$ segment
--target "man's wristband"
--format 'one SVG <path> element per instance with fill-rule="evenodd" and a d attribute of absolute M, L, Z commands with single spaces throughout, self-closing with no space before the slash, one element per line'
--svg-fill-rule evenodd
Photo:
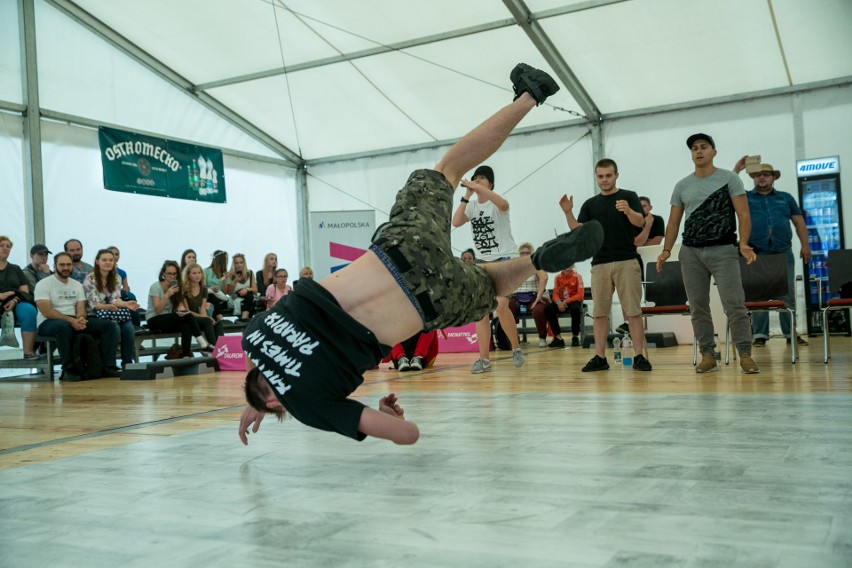
<path fill-rule="evenodd" d="M 669 249 L 663 249 L 663 252 L 667 252 L 667 253 L 671 254 L 671 250 Z"/>
<path fill-rule="evenodd" d="M 463 203 L 469 203 L 469 200 L 467 198 L 463 197 L 461 199 L 462 204 Z"/>

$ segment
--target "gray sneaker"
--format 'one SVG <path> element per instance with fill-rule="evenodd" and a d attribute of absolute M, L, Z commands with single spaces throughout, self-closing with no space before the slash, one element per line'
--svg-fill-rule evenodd
<path fill-rule="evenodd" d="M 518 368 L 523 366 L 524 362 L 524 356 L 521 347 L 513 349 L 513 362 L 514 366 Z"/>
<path fill-rule="evenodd" d="M 479 359 L 474 364 L 471 370 L 471 374 L 479 374 L 487 372 L 491 372 L 492 368 L 492 364 L 489 360 Z"/>

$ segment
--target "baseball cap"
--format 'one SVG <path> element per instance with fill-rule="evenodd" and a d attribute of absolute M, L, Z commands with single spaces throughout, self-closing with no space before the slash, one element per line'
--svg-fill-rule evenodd
<path fill-rule="evenodd" d="M 692 146 L 696 140 L 704 140 L 708 142 L 714 150 L 716 148 L 715 143 L 712 137 L 704 133 L 697 133 L 688 137 L 686 143 L 687 147 L 691 149 Z"/>

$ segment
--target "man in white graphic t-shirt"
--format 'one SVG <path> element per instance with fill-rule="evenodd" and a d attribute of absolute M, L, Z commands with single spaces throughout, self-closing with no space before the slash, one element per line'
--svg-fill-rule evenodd
<path fill-rule="evenodd" d="M 477 262 L 492 262 L 504 260 L 517 256 L 517 248 L 511 232 L 508 201 L 493 191 L 494 187 L 494 173 L 492 168 L 486 165 L 481 165 L 475 171 L 470 181 L 462 179 L 460 183 L 467 190 L 452 218 L 452 225 L 459 228 L 469 221 L 473 232 L 473 240 L 477 253 Z M 516 367 L 522 367 L 524 360 L 523 353 L 519 345 L 517 329 L 514 317 L 509 307 L 509 297 L 498 296 L 496 310 L 501 326 L 511 345 L 513 352 L 513 362 Z M 475 374 L 492 371 L 489 357 L 490 345 L 490 335 L 489 314 L 476 323 L 479 357 L 470 371 Z M 476 193 L 477 199 L 470 199 Z"/>

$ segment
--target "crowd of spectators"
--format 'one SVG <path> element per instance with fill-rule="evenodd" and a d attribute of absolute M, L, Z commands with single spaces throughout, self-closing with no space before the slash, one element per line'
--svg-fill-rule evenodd
<path fill-rule="evenodd" d="M 20 327 L 24 360 L 35 360 L 43 357 L 36 344 L 36 335 L 55 337 L 63 371 L 62 380 L 81 380 L 82 374 L 73 359 L 74 337 L 80 334 L 92 335 L 101 347 L 102 376 L 117 376 L 124 367 L 135 362 L 135 333 L 145 324 L 151 331 L 181 333 L 181 342 L 176 357 L 191 357 L 193 340 L 203 354 L 212 352 L 217 339 L 223 334 L 223 321 L 226 316 L 241 322 L 270 307 L 293 289 L 287 283 L 287 270 L 277 268 L 277 254 L 269 253 L 256 273 L 249 270 L 246 256 L 237 252 L 230 260 L 227 251 L 215 250 L 208 268 L 201 267 L 194 249 L 185 249 L 178 262 L 170 259 L 163 262 L 156 281 L 149 286 L 144 311 L 130 286 L 126 272 L 119 267 L 120 251 L 116 245 L 101 249 L 93 256 L 94 264 L 85 263 L 83 243 L 78 239 L 69 239 L 50 264 L 51 250 L 41 243 L 30 248 L 30 263 L 22 268 L 8 261 L 13 245 L 10 238 L 0 235 L 0 312 L 3 316 L 4 333 L 0 345 L 20 347 L 13 328 Z M 300 269 L 300 278 L 314 278 L 310 266 Z M 120 346 L 121 366 L 115 359 Z"/>

